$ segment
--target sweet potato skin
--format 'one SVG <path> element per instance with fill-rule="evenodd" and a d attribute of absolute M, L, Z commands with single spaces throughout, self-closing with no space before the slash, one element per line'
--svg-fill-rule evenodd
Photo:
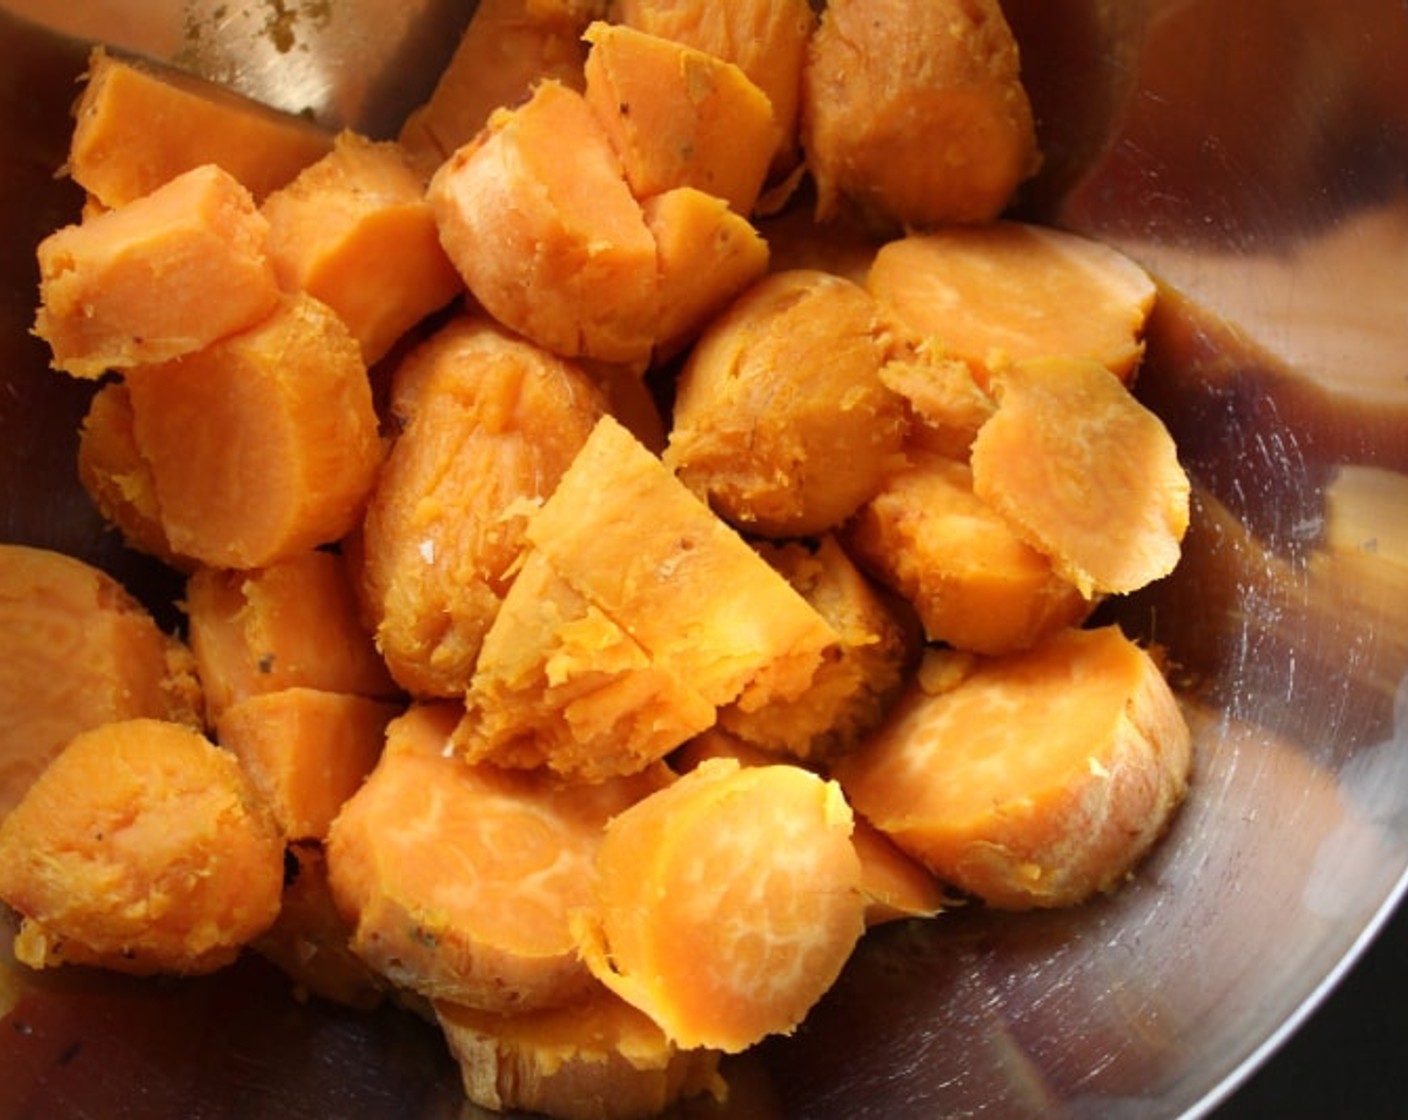
<path fill-rule="evenodd" d="M 137 974 L 206 972 L 230 963 L 247 943 L 270 926 L 278 914 L 283 875 L 283 845 L 277 829 L 252 792 L 235 759 L 189 726 L 145 718 L 108 723 L 75 736 L 0 826 L 0 896 L 24 916 L 15 955 L 33 967 L 79 962 Z"/>

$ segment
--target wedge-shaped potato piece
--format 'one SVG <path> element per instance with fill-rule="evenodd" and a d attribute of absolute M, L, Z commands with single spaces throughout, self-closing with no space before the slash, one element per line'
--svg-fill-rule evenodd
<path fill-rule="evenodd" d="M 959 460 L 915 452 L 910 466 L 890 476 L 883 488 L 843 530 L 842 541 L 861 566 L 915 607 L 928 638 L 979 653 L 998 654 L 1029 647 L 1066 626 L 1082 621 L 1094 605 L 1067 579 L 1058 574 L 1047 557 L 1024 541 L 999 513 L 974 493 L 971 470 Z"/>
<path fill-rule="evenodd" d="M 1101 362 L 1128 383 L 1134 376 L 1144 352 L 1144 328 L 1156 299 L 1156 285 L 1139 264 L 1107 245 L 1065 231 L 1007 220 L 988 225 L 931 231 L 892 240 L 878 250 L 867 277 L 867 287 L 900 323 L 947 355 L 965 361 L 983 387 L 1010 361 L 1058 356 L 1077 357 Z"/>
<path fill-rule="evenodd" d="M 881 382 L 880 369 L 895 354 L 894 339 L 872 298 L 855 283 L 823 272 L 805 270 L 771 274 L 748 289 L 705 329 L 689 355 L 679 381 L 670 443 L 663 459 L 689 487 L 736 527 L 771 536 L 802 536 L 824 532 L 840 524 L 877 490 L 885 475 L 900 465 L 907 423 L 904 401 Z"/>
<path fill-rule="evenodd" d="M 797 696 L 807 687 L 824 655 L 836 643 L 836 635 L 821 616 L 735 532 L 714 515 L 618 423 L 603 417 L 548 501 L 527 525 L 526 537 L 579 594 L 626 630 L 654 660 L 690 684 L 713 705 L 737 702 L 751 709 L 771 699 Z"/>
<path fill-rule="evenodd" d="M 973 491 L 1005 518 L 1031 545 L 1050 557 L 1055 570 L 1087 596 L 1134 591 L 1170 573 L 1179 559 L 1181 542 L 1189 523 L 1190 481 L 1179 462 L 1177 447 L 1158 416 L 1142 405 L 1108 368 L 1088 359 L 1033 359 L 1010 366 L 995 384 L 998 408 L 976 437 L 971 452 Z"/>
<path fill-rule="evenodd" d="M 269 928 L 278 914 L 283 876 L 283 841 L 234 758 L 187 725 L 142 717 L 108 723 L 76 735 L 0 825 L 0 897 L 23 916 L 15 942 L 15 957 L 35 969 L 68 963 L 95 965 L 133 974 L 207 972 L 231 963 L 246 944 Z"/>
<path fill-rule="evenodd" d="M 425 996 L 501 1013 L 565 1003 L 588 992 L 592 980 L 576 954 L 568 914 L 590 902 L 591 870 L 606 821 L 658 787 L 668 776 L 658 770 L 592 785 L 566 785 L 543 772 L 468 765 L 448 748 L 449 733 L 461 715 L 457 705 L 420 705 L 391 723 L 380 763 L 359 791 L 347 802 L 330 830 L 327 846 L 329 881 L 338 909 L 354 927 L 352 949 L 394 984 Z"/>
<path fill-rule="evenodd" d="M 186 72 L 115 56 L 99 46 L 91 53 L 85 87 L 75 109 L 75 122 L 66 170 L 104 208 L 119 207 L 149 193 L 181 174 L 208 163 L 218 165 L 241 182 L 257 201 L 294 178 L 300 170 L 323 156 L 333 145 L 333 134 L 299 116 L 283 113 Z"/>
<path fill-rule="evenodd" d="M 279 300 L 278 284 L 267 251 L 268 225 L 246 188 L 219 167 L 204 164 L 124 206 L 51 233 L 38 245 L 41 302 L 33 331 L 50 345 L 53 367 L 80 377 L 95 378 L 110 370 L 183 357 L 257 323 L 275 310 Z"/>
<path fill-rule="evenodd" d="M 481 644 L 511 580 L 510 569 L 522 549 L 524 524 L 572 461 L 607 405 L 601 393 L 579 368 L 506 331 L 483 315 L 463 315 L 452 320 L 404 358 L 393 375 L 390 407 L 399 429 L 377 480 L 355 548 L 361 591 L 378 645 L 397 681 L 421 696 L 460 697 L 468 687 Z"/>
<path fill-rule="evenodd" d="M 837 786 L 793 765 L 744 767 L 729 759 L 712 759 L 612 819 L 595 858 L 594 905 L 574 922 L 588 966 L 603 983 L 654 1019 L 676 1045 L 738 1052 L 772 1034 L 791 1032 L 839 974 L 864 929 L 859 860 L 851 841 L 852 814 Z"/>
<path fill-rule="evenodd" d="M 5 652 L 0 661 L 0 820 L 14 807 L 41 772 L 76 734 L 105 723 L 136 717 L 155 717 L 201 726 L 203 703 L 195 659 L 186 644 L 163 633 L 147 610 L 115 579 L 89 564 L 52 550 L 0 543 L 0 640 Z"/>
<path fill-rule="evenodd" d="M 581 95 L 556 81 L 543 81 L 525 104 L 495 113 L 483 132 L 456 152 L 435 173 L 428 190 L 443 245 L 477 301 L 503 324 L 559 355 L 617 361 L 648 361 L 661 308 L 656 245 L 607 135 Z M 571 158 L 563 159 L 564 144 L 570 144 Z"/>
<path fill-rule="evenodd" d="M 966 678 L 933 694 L 914 683 L 892 716 L 864 747 L 840 760 L 832 771 L 858 812 L 947 883 L 1000 907 L 1018 909 L 1071 905 L 1117 885 L 1164 831 L 1185 793 L 1191 766 L 1190 734 L 1177 703 L 1154 658 L 1113 627 L 1064 630 L 1031 651 L 978 661 Z"/>
<path fill-rule="evenodd" d="M 585 97 L 619 154 L 628 184 L 637 198 L 644 200 L 672 188 L 692 186 L 725 200 L 739 215 L 753 211 L 778 142 L 771 104 L 763 91 L 736 65 L 712 53 L 623 25 L 595 22 L 587 29 L 586 40 L 592 45 L 585 64 Z"/>
<path fill-rule="evenodd" d="M 150 468 L 164 533 L 176 554 L 216 567 L 257 568 L 343 537 L 359 519 L 382 455 L 369 379 L 357 345 L 337 315 L 311 296 L 287 296 L 274 314 L 249 329 L 181 359 L 127 370 L 137 448 Z"/>
<path fill-rule="evenodd" d="M 1031 105 L 1021 83 L 1019 49 L 997 0 L 831 0 L 811 41 L 802 86 L 802 144 L 818 189 L 817 214 L 824 218 L 838 210 L 844 200 L 854 204 L 872 221 L 911 228 L 991 221 L 1006 207 L 1018 185 L 1039 167 Z"/>
<path fill-rule="evenodd" d="M 339 134 L 334 150 L 303 171 L 290 184 L 267 197 L 260 209 L 269 223 L 269 254 L 282 287 L 309 292 L 339 314 L 360 344 L 364 360 L 369 366 L 382 358 L 400 336 L 427 315 L 447 304 L 462 288 L 460 277 L 444 252 L 422 180 L 397 144 L 377 143 L 350 131 Z"/>
<path fill-rule="evenodd" d="M 718 1072 L 720 1054 L 706 1049 L 682 1049 L 670 1043 L 652 1019 L 602 987 L 570 1005 L 506 1015 L 438 1002 L 433 1010 L 459 1068 L 468 1099 L 478 1106 L 499 1111 L 520 1110 L 568 1120 L 640 1120 L 660 1115 L 670 1104 L 705 1092 L 722 1099 L 726 1090 Z"/>

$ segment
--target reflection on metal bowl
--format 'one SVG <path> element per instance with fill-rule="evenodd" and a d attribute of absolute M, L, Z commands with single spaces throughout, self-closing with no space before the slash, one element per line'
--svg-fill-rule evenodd
<path fill-rule="evenodd" d="M 1408 8 L 1397 0 L 1328 5 L 1311 0 L 1137 0 L 1008 0 L 1048 160 L 1021 199 L 1021 213 L 1105 239 L 1148 266 L 1164 284 L 1137 390 L 1170 424 L 1196 485 L 1195 520 L 1179 572 L 1111 612 L 1130 630 L 1168 646 L 1198 737 L 1196 785 L 1170 836 L 1120 893 L 1072 911 L 1011 916 L 959 910 L 940 922 L 882 928 L 869 935 L 837 987 L 794 1037 L 768 1042 L 738 1070 L 757 1114 L 802 1117 L 990 1116 L 1157 1117 L 1207 1112 L 1308 1013 L 1353 960 L 1400 896 L 1408 858 L 1408 555 L 1328 544 L 1326 497 L 1346 464 L 1408 469 Z M 0 538 L 74 551 L 159 598 L 163 573 L 114 544 L 73 479 L 74 434 L 87 389 L 46 372 L 43 349 L 28 334 L 34 298 L 33 244 L 78 209 L 73 186 L 56 178 L 84 47 L 31 21 L 173 59 L 281 105 L 384 135 L 427 88 L 469 6 L 422 4 L 1 3 L 0 128 L 10 160 L 0 182 Z M 109 977 L 44 976 L 15 991 L 11 971 L 0 971 L 0 1078 L 20 1115 L 181 1116 L 453 1116 L 461 1111 L 454 1072 L 432 1033 L 406 1014 L 352 1015 L 290 1001 L 277 979 L 253 962 L 205 982 L 136 984 Z M 1400 535 L 1408 509 L 1382 514 Z"/>

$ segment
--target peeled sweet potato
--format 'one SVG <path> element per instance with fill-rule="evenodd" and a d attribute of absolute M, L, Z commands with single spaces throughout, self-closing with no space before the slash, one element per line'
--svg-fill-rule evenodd
<path fill-rule="evenodd" d="M 109 722 L 140 717 L 161 718 L 200 727 L 203 703 L 194 657 L 182 641 L 163 633 L 146 609 L 109 575 L 86 563 L 51 550 L 0 543 L 0 640 L 5 652 L 0 661 L 0 820 L 6 816 L 46 767 L 76 734 Z"/>
<path fill-rule="evenodd" d="M 16 958 L 36 969 L 74 962 L 138 974 L 207 972 L 232 962 L 246 944 L 270 927 L 278 914 L 284 867 L 282 839 L 233 758 L 191 727 L 162 720 L 143 718 L 109 722 L 75 736 L 0 825 L 0 897 L 23 916 L 15 947 Z"/>

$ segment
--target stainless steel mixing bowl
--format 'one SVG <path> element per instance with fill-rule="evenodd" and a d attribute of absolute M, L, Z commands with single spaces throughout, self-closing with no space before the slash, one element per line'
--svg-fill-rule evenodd
<path fill-rule="evenodd" d="M 1149 267 L 1166 285 L 1137 389 L 1178 437 L 1198 495 L 1186 562 L 1173 577 L 1110 611 L 1132 631 L 1166 645 L 1197 729 L 1197 774 L 1189 801 L 1163 845 L 1117 895 L 1071 911 L 1016 916 L 961 910 L 933 923 L 884 927 L 868 936 L 841 982 L 795 1037 L 770 1042 L 741 1067 L 756 1114 L 796 1117 L 1157 1117 L 1206 1113 L 1289 1034 L 1351 965 L 1399 899 L 1408 865 L 1408 581 L 1364 541 L 1370 579 L 1321 562 L 1325 485 L 1346 462 L 1408 472 L 1408 6 L 1400 0 L 1008 0 L 1048 159 L 1020 212 L 1109 240 Z M 72 185 L 56 179 L 84 46 L 40 26 L 169 58 L 281 106 L 383 135 L 428 89 L 471 5 L 310 0 L 3 0 L 0 4 L 0 269 L 0 539 L 58 547 L 94 559 L 159 601 L 170 585 L 157 567 L 122 550 L 98 522 L 73 478 L 74 430 L 87 390 L 46 369 L 43 349 L 27 333 L 35 299 L 34 242 L 78 211 Z M 206 982 L 137 984 L 79 975 L 41 976 L 8 1017 L 0 1044 L 0 1114 L 133 1116 L 456 1116 L 455 1076 L 432 1034 L 403 1014 L 360 1016 L 291 1002 L 277 980 L 253 963 Z M 1381 509 L 1383 532 L 1402 532 L 1408 509 Z"/>

